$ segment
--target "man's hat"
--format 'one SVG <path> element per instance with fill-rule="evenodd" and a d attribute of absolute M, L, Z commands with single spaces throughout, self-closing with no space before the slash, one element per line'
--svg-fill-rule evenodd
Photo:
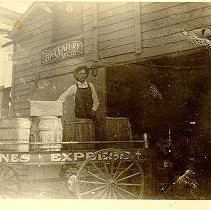
<path fill-rule="evenodd" d="M 73 74 L 75 79 L 78 80 L 78 76 L 77 78 L 78 73 L 82 70 L 85 70 L 88 78 L 89 72 L 90 71 L 89 68 L 86 66 L 81 66 L 79 67 L 78 67 L 74 70 Z"/>

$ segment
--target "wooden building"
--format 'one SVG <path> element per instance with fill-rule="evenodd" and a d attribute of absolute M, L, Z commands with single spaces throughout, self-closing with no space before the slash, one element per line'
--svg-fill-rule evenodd
<path fill-rule="evenodd" d="M 211 3 L 175 2 L 166 2 L 160 3 L 150 2 L 138 2 L 94 3 L 48 2 L 35 2 L 18 21 L 13 31 L 14 53 L 14 63 L 12 97 L 13 116 L 27 116 L 29 112 L 29 100 L 56 100 L 67 87 L 75 82 L 72 73 L 75 67 L 82 65 L 86 65 L 93 69 L 88 79 L 95 84 L 100 100 L 101 105 L 99 111 L 99 115 L 109 115 L 113 116 L 130 115 L 131 105 L 131 92 L 139 86 L 144 78 L 153 75 L 155 80 L 160 80 L 161 89 L 167 94 L 172 94 L 166 92 L 167 88 L 171 86 L 172 76 L 186 84 L 187 78 L 195 79 L 206 74 L 209 68 L 210 56 L 205 49 L 196 44 L 191 43 L 181 32 L 206 28 L 210 23 Z M 68 120 L 73 119 L 73 112 L 71 98 L 65 102 L 64 118 Z M 70 51 L 67 56 L 67 45 Z M 189 94 L 187 89 L 184 94 Z M 174 100 L 170 96 L 168 100 Z"/>
<path fill-rule="evenodd" d="M 0 75 L 0 118 L 10 116 L 10 93 L 12 82 L 12 63 L 13 65 L 12 59 L 13 49 L 12 42 L 10 37 L 10 33 L 15 23 L 16 19 L 20 17 L 20 13 L 1 7 L 0 8 L 0 68 L 1 66 Z"/>
<path fill-rule="evenodd" d="M 65 89 L 74 83 L 73 71 L 77 66 L 86 65 L 92 69 L 88 80 L 94 82 L 100 101 L 99 116 L 118 116 L 129 117 L 134 130 L 142 133 L 150 131 L 161 132 L 161 136 L 167 139 L 169 134 L 169 128 L 177 130 L 176 135 L 171 138 L 178 140 L 178 135 L 184 145 L 184 131 L 187 125 L 193 124 L 204 130 L 209 131 L 211 127 L 210 112 L 211 89 L 210 84 L 210 68 L 211 57 L 207 49 L 191 42 L 183 35 L 183 31 L 196 31 L 201 32 L 210 25 L 211 11 L 211 3 L 207 2 L 198 3 L 188 2 L 117 2 L 113 3 L 41 2 L 35 2 L 17 22 L 13 31 L 14 53 L 12 96 L 13 116 L 29 116 L 29 100 L 56 100 Z M 64 120 L 74 120 L 74 115 L 72 99 L 67 99 L 64 106 Z M 160 103 L 151 100 L 153 93 L 148 92 L 146 83 L 153 84 L 151 87 L 156 95 L 158 89 L 162 94 L 160 98 L 164 100 Z M 180 145 L 175 145 L 177 151 L 184 151 Z M 179 163 L 181 168 L 185 162 L 183 158 Z M 165 177 L 161 173 L 161 178 Z"/>

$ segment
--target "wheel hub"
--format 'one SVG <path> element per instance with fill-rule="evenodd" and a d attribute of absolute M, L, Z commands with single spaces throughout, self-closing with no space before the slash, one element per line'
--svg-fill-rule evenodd
<path fill-rule="evenodd" d="M 109 179 L 107 183 L 107 187 L 110 188 L 112 188 L 116 186 L 116 184 L 115 180 L 111 179 Z"/>

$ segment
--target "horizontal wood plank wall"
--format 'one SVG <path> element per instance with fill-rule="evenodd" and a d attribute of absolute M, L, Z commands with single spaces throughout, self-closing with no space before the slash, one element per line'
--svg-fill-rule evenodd
<path fill-rule="evenodd" d="M 175 2 L 150 2 L 140 3 L 141 7 L 140 12 L 140 29 L 141 33 L 140 40 L 136 38 L 134 28 L 136 29 L 135 25 L 138 21 L 133 17 L 137 13 L 133 3 L 125 2 L 127 3 L 105 3 L 99 6 L 99 54 L 103 65 L 113 65 L 116 63 L 125 63 L 130 61 L 139 60 L 139 61 L 151 58 L 157 56 L 162 56 L 171 53 L 180 52 L 198 48 L 199 46 L 189 41 L 180 33 L 185 30 L 191 30 L 209 25 L 210 24 L 209 20 L 211 15 L 211 3 Z M 137 45 L 137 41 L 140 41 L 142 49 L 140 55 L 135 55 L 135 49 Z"/>
<path fill-rule="evenodd" d="M 22 24 L 21 28 L 17 30 L 14 36 L 15 45 L 14 56 L 14 64 L 13 87 L 13 115 L 20 116 L 24 116 L 29 114 L 29 101 L 34 99 L 34 77 L 24 77 L 24 74 L 29 74 L 33 65 L 32 61 L 34 57 L 34 52 L 40 52 L 42 48 L 46 45 L 50 43 L 51 39 L 52 30 L 51 29 L 51 17 L 48 13 L 43 11 L 36 8 L 28 16 Z M 40 60 L 36 62 L 36 65 L 40 65 Z M 38 70 L 36 68 L 36 73 Z"/>
<path fill-rule="evenodd" d="M 185 30 L 191 30 L 209 25 L 209 20 L 211 16 L 211 4 L 209 3 L 178 2 L 172 3 L 166 3 L 155 3 L 142 5 L 141 14 L 142 42 L 143 52 L 141 56 L 144 57 L 161 56 L 165 54 L 176 52 L 180 52 L 198 47 L 196 44 L 193 44 L 186 39 L 181 33 Z"/>
<path fill-rule="evenodd" d="M 130 54 L 135 52 L 135 42 L 134 23 L 135 25 L 134 16 L 134 3 L 126 2 L 122 2 L 118 3 L 105 3 L 99 5 L 99 56 L 102 63 L 108 58 L 112 58 L 117 57 L 121 55 L 125 57 Z"/>
<path fill-rule="evenodd" d="M 90 3 L 84 3 L 83 8 L 83 34 L 72 37 L 70 39 L 76 40 L 84 37 L 84 55 L 58 62 L 45 65 L 41 65 L 41 51 L 46 48 L 62 43 L 69 39 L 54 42 L 52 39 L 52 18 L 51 13 L 36 7 L 25 19 L 20 29 L 14 35 L 15 44 L 14 59 L 13 94 L 13 114 L 18 116 L 27 115 L 29 114 L 29 100 L 56 100 L 65 89 L 75 81 L 72 73 L 75 67 L 82 65 L 92 65 L 93 58 L 95 53 L 93 49 L 94 44 L 93 31 L 93 15 L 92 11 L 93 5 Z M 70 110 L 65 108 L 65 112 L 69 113 L 68 115 L 71 119 L 72 114 Z M 68 100 L 68 108 L 72 102 Z"/>
<path fill-rule="evenodd" d="M 37 97 L 45 97 L 42 95 L 36 95 L 35 86 L 35 79 L 39 74 L 39 80 L 44 80 L 49 78 L 59 77 L 62 84 L 62 75 L 72 75 L 73 70 L 76 66 L 83 65 L 92 65 L 94 60 L 99 60 L 99 65 L 106 66 L 130 62 L 138 60 L 151 59 L 152 57 L 161 56 L 171 53 L 175 53 L 197 48 L 198 46 L 186 40 L 181 33 L 184 30 L 190 30 L 210 25 L 211 7 L 211 3 L 175 2 L 150 2 L 140 3 L 140 27 L 138 33 L 135 26 L 139 22 L 136 18 L 137 13 L 134 7 L 138 3 L 130 2 L 117 2 L 109 3 L 103 2 L 98 4 L 98 15 L 94 14 L 92 2 L 83 4 L 83 33 L 70 39 L 84 38 L 84 55 L 45 65 L 41 65 L 41 50 L 66 41 L 62 40 L 57 42 L 52 42 L 52 20 L 51 13 L 44 10 L 35 9 L 24 21 L 21 28 L 17 31 L 14 37 L 15 45 L 14 59 L 13 100 L 14 113 L 22 114 L 26 114 L 28 109 L 27 102 Z M 137 47 L 141 42 L 141 52 L 137 54 Z M 139 32 L 141 40 L 136 39 Z M 53 95 L 48 97 L 52 99 L 57 96 Z M 65 87 L 60 89 L 60 93 L 64 91 Z M 93 19 L 98 16 L 98 21 Z M 96 32 L 96 25 L 99 27 Z M 72 76 L 67 77 L 71 80 Z M 98 53 L 95 52 L 98 47 Z M 95 37 L 98 33 L 98 38 Z"/>

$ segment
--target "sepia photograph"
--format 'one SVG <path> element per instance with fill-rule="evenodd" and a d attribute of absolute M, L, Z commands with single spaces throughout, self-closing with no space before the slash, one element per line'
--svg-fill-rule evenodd
<path fill-rule="evenodd" d="M 130 200 L 190 201 L 211 199 L 211 52 L 211 1 L 195 2 L 113 1 L 27 1 L 0 1 L 0 199 L 61 199 L 82 200 Z"/>

